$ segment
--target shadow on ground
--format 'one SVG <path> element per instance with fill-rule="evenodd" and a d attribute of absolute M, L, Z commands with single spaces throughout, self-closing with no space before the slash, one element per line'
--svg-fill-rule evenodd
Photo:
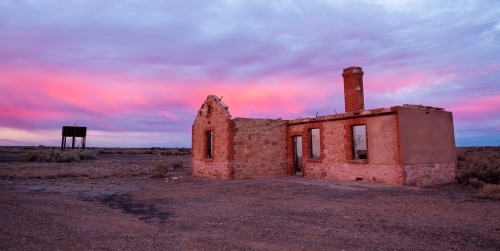
<path fill-rule="evenodd" d="M 124 213 L 133 215 L 138 217 L 138 219 L 143 221 L 147 223 L 154 223 L 153 219 L 158 219 L 160 225 L 165 224 L 171 214 L 171 213 L 162 211 L 157 208 L 155 204 L 136 203 L 132 201 L 132 196 L 129 194 L 113 194 L 109 195 L 106 195 L 94 197 L 81 197 L 82 201 L 93 202 L 98 202 L 109 207 L 113 209 L 120 209 Z"/>

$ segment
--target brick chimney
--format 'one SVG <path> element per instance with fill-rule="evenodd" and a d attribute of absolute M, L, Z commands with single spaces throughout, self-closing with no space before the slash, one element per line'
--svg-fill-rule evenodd
<path fill-rule="evenodd" d="M 353 66 L 343 70 L 344 86 L 345 108 L 345 112 L 355 112 L 360 110 L 364 110 L 363 78 L 362 77 L 364 73 L 361 67 L 357 67 Z"/>

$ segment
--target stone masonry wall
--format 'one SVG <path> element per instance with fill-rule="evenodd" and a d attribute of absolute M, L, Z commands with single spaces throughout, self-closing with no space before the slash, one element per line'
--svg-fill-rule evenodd
<path fill-rule="evenodd" d="M 192 163 L 192 174 L 195 176 L 211 178 L 220 179 L 229 179 L 230 177 L 230 172 L 229 174 L 228 168 L 229 162 L 217 162 L 201 161 L 193 160 Z"/>
<path fill-rule="evenodd" d="M 398 165 L 362 164 L 338 163 L 340 164 L 322 163 L 308 163 L 308 172 L 307 177 L 320 178 L 339 180 L 357 180 L 377 182 L 389 184 L 401 184 L 398 180 L 398 174 L 397 170 L 401 167 Z"/>
<path fill-rule="evenodd" d="M 286 175 L 286 121 L 279 119 L 275 120 L 271 119 L 235 118 L 233 121 L 234 125 L 233 129 L 234 139 L 234 178 L 261 177 L 271 177 Z"/>
<path fill-rule="evenodd" d="M 443 163 L 421 164 L 404 165 L 403 167 L 406 173 L 405 185 L 417 186 L 422 187 L 431 187 L 433 186 L 447 184 L 456 182 L 457 171 L 456 162 L 450 162 L 448 163 Z"/>
<path fill-rule="evenodd" d="M 232 177 L 232 162 L 233 154 L 231 141 L 232 135 L 232 125 L 231 116 L 226 105 L 216 96 L 209 95 L 198 112 L 193 125 L 192 132 L 192 175 L 220 179 L 228 179 Z M 210 159 L 206 153 L 206 147 L 207 143 L 206 134 L 207 131 L 213 131 L 213 155 Z"/>

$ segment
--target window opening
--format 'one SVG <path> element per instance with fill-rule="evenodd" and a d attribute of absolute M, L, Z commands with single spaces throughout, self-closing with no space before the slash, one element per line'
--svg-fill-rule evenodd
<path fill-rule="evenodd" d="M 352 131 L 353 135 L 352 139 L 353 141 L 353 159 L 367 159 L 367 153 L 366 132 L 366 125 L 357 125 L 352 127 Z"/>
<path fill-rule="evenodd" d="M 211 131 L 206 131 L 206 157 L 210 159 L 213 157 L 213 132 Z"/>
<path fill-rule="evenodd" d="M 302 137 L 300 136 L 294 136 L 293 139 L 294 163 L 294 171 L 295 173 L 300 175 L 302 171 Z"/>
<path fill-rule="evenodd" d="M 210 116 L 213 108 L 211 105 L 208 105 L 207 110 L 207 116 Z"/>
<path fill-rule="evenodd" d="M 314 159 L 319 159 L 320 157 L 320 130 L 317 128 L 313 128 L 315 129 L 310 129 L 310 135 L 309 139 L 310 145 L 310 157 Z"/>

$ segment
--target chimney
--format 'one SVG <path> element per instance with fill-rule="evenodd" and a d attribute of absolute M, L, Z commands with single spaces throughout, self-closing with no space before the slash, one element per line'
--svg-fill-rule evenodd
<path fill-rule="evenodd" d="M 364 110 L 364 104 L 363 83 L 363 79 L 362 77 L 364 73 L 361 67 L 357 67 L 353 66 L 343 70 L 344 86 L 345 108 L 345 112 L 354 112 Z"/>

